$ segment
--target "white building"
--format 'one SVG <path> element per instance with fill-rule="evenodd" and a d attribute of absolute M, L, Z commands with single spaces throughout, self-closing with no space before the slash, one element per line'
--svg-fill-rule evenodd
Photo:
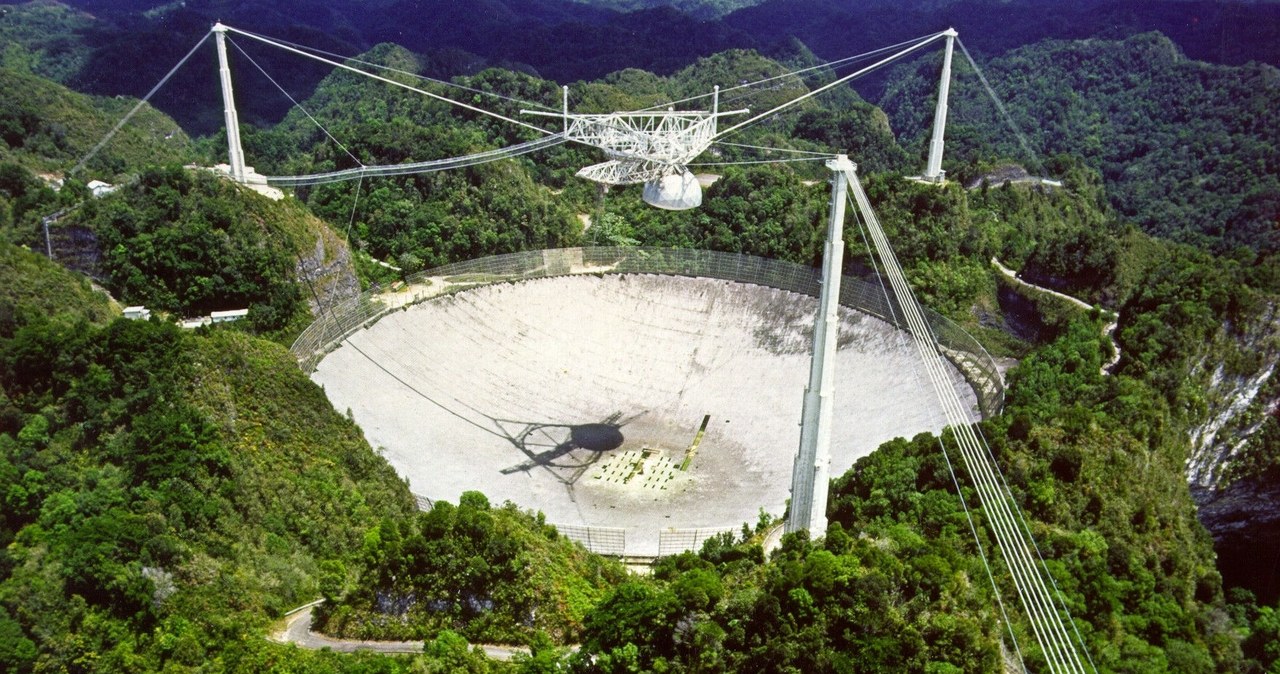
<path fill-rule="evenodd" d="M 210 316 L 212 323 L 217 323 L 237 321 L 246 317 L 248 313 L 248 309 L 237 309 L 239 310 L 217 311 L 211 312 Z"/>

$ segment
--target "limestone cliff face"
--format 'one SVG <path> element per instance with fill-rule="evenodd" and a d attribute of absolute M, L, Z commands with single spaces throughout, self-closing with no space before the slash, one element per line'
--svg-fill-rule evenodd
<path fill-rule="evenodd" d="M 1203 524 L 1213 536 L 1219 557 L 1219 567 L 1228 583 L 1250 587 L 1262 597 L 1280 596 L 1280 566 L 1275 561 L 1280 552 L 1280 483 L 1268 478 L 1251 456 L 1256 456 L 1264 439 L 1263 425 L 1275 422 L 1280 400 L 1280 308 L 1272 302 L 1249 325 L 1225 326 L 1208 346 L 1191 377 L 1203 392 L 1202 408 L 1196 411 L 1201 421 L 1191 429 L 1191 451 L 1187 464 L 1187 476 Z"/>
<path fill-rule="evenodd" d="M 1193 370 L 1192 379 L 1200 381 L 1204 392 L 1202 419 L 1191 431 L 1192 451 L 1187 464 L 1188 479 L 1194 490 L 1219 488 L 1241 475 L 1231 465 L 1247 449 L 1268 417 L 1274 415 L 1280 402 L 1269 385 L 1280 361 L 1280 313 L 1273 303 L 1267 306 L 1258 318 L 1248 326 L 1224 326 Z"/>
<path fill-rule="evenodd" d="M 1280 596 L 1280 527 L 1280 483 L 1250 478 L 1235 481 L 1223 487 L 1209 490 L 1192 488 L 1199 506 L 1198 513 L 1201 522 L 1214 538 L 1219 570 L 1228 586 L 1242 586 L 1253 591 L 1261 602 L 1274 603 Z"/>
<path fill-rule="evenodd" d="M 298 281 L 304 285 L 303 292 L 313 316 L 319 316 L 326 308 L 358 296 L 360 289 L 349 247 L 332 229 L 317 221 L 308 231 L 314 238 L 314 243 L 299 250 L 295 271 Z"/>

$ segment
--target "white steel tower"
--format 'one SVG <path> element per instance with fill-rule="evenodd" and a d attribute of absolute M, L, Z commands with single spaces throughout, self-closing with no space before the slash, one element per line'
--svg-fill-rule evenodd
<path fill-rule="evenodd" d="M 951 75 L 951 67 L 954 44 L 958 34 L 952 27 L 943 33 L 946 38 L 946 43 L 938 97 L 926 170 L 921 179 L 930 182 L 942 182 L 945 178 L 945 173 L 941 168 L 941 164 L 944 146 L 944 137 L 947 114 L 947 105 Z"/>
<path fill-rule="evenodd" d="M 829 486 L 830 445 L 833 421 L 834 368 L 839 324 L 838 314 L 844 245 L 842 235 L 849 174 L 856 168 L 846 155 L 839 155 L 825 164 L 834 174 L 827 236 L 824 248 L 822 283 L 818 309 L 815 319 L 810 378 L 803 401 L 800 442 L 793 469 L 790 509 L 785 529 L 787 533 L 807 529 L 813 537 L 824 535 L 827 525 L 826 508 Z"/>
<path fill-rule="evenodd" d="M 231 177 L 235 182 L 246 183 L 245 160 L 240 138 L 238 118 L 233 95 L 231 75 L 226 51 L 225 38 L 227 27 L 220 23 L 216 23 L 211 30 L 216 35 L 216 44 L 219 61 L 219 70 L 224 106 L 224 113 L 229 151 L 229 162 Z"/>

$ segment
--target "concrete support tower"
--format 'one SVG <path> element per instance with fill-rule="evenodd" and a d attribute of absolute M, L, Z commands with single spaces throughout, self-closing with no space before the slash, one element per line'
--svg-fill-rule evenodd
<path fill-rule="evenodd" d="M 944 137 L 947 114 L 947 106 L 951 73 L 952 58 L 955 40 L 958 34 L 952 27 L 945 32 L 946 42 L 938 99 L 935 115 L 926 171 L 922 177 L 927 182 L 943 182 L 946 173 L 941 169 L 941 164 L 944 146 Z"/>
<path fill-rule="evenodd" d="M 241 143 L 238 119 L 233 94 L 231 77 L 225 43 L 225 36 L 227 29 L 222 23 L 216 23 L 211 30 L 215 33 L 221 85 L 224 104 L 224 113 L 229 151 L 229 163 L 232 180 L 242 184 L 246 182 L 246 173 L 244 155 Z"/>
<path fill-rule="evenodd" d="M 824 250 L 823 276 L 818 309 L 815 320 L 810 380 L 804 395 L 800 442 L 794 466 L 789 514 L 785 529 L 787 533 L 807 529 L 814 538 L 825 534 L 827 519 L 825 513 L 829 487 L 830 445 L 833 421 L 834 364 L 839 324 L 838 313 L 844 248 L 842 234 L 849 175 L 856 168 L 844 154 L 826 164 L 834 174 L 828 229 Z"/>

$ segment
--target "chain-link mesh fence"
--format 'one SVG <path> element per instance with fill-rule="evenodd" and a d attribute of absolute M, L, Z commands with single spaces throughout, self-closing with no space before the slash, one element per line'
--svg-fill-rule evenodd
<path fill-rule="evenodd" d="M 714 527 L 710 528 L 667 529 L 659 531 L 658 558 L 682 553 L 688 551 L 698 552 L 707 540 L 715 536 L 736 531 L 733 527 Z"/>
<path fill-rule="evenodd" d="M 626 546 L 626 530 L 622 528 L 579 525 L 554 524 L 558 532 L 565 537 L 580 544 L 588 550 L 594 553 L 618 557 L 625 557 L 627 553 Z"/>
<path fill-rule="evenodd" d="M 422 301 L 484 285 L 570 275 L 593 274 L 660 274 L 721 279 L 790 291 L 817 298 L 820 288 L 820 270 L 804 265 L 740 254 L 688 249 L 634 247 L 591 247 L 540 250 L 493 256 L 451 264 L 414 274 L 395 290 L 374 289 L 344 303 L 324 309 L 321 316 L 299 336 L 290 349 L 306 372 L 311 373 L 321 359 L 351 333 L 372 324 L 384 315 Z M 984 418 L 998 413 L 1004 401 L 1004 382 L 994 360 L 977 341 L 953 322 L 930 310 L 924 312 L 944 356 L 951 360 L 974 390 Z M 882 284 L 846 275 L 841 282 L 841 305 L 884 319 L 901 329 L 907 329 L 896 300 Z"/>

